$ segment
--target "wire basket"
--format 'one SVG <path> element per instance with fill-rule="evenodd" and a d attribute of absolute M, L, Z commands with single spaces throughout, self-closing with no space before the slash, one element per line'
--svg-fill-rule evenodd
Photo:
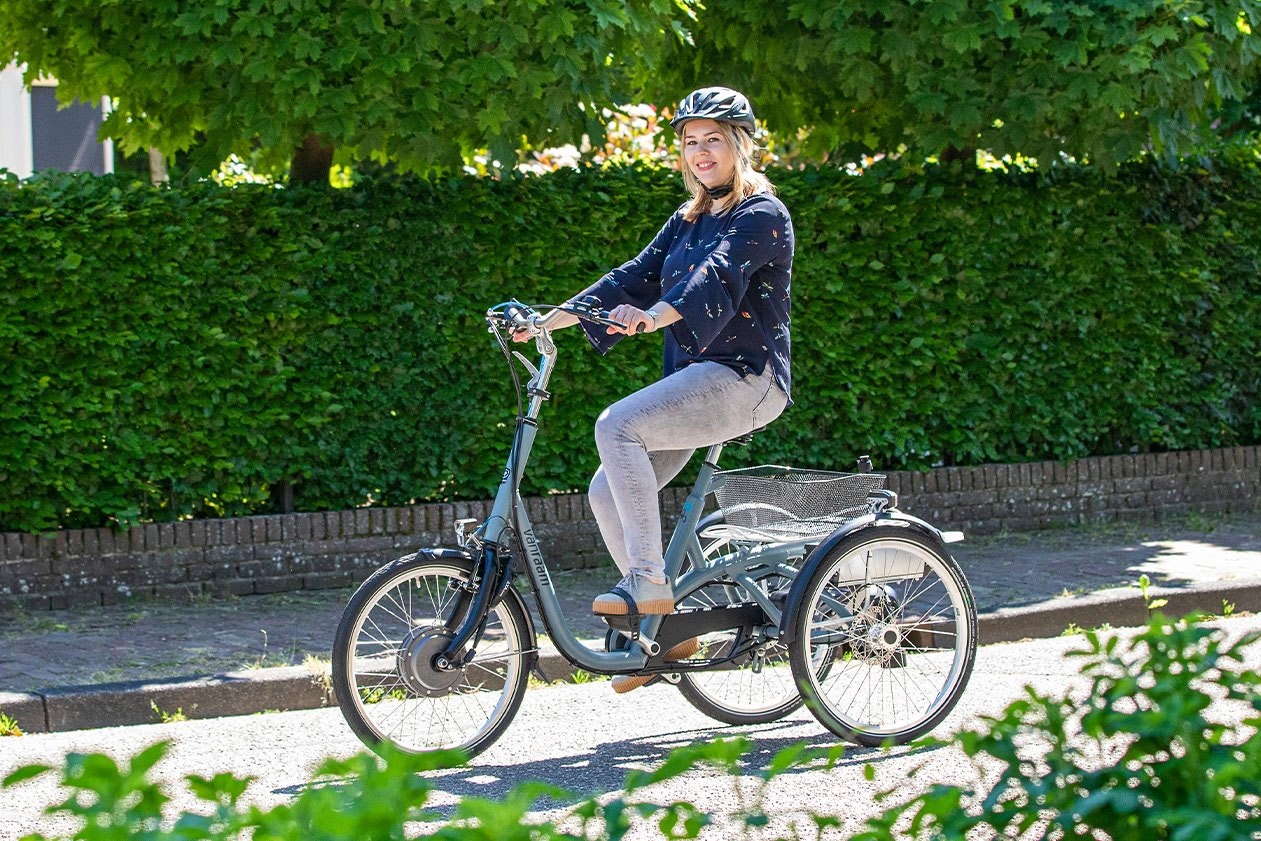
<path fill-rule="evenodd" d="M 793 539 L 830 533 L 846 522 L 869 511 L 867 497 L 869 492 L 884 489 L 886 475 L 874 473 L 844 473 L 770 465 L 716 472 L 712 488 L 732 537 L 744 536 L 754 539 Z"/>

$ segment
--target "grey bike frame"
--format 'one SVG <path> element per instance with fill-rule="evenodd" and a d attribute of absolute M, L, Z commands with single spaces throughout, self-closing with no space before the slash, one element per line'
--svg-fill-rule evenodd
<path fill-rule="evenodd" d="M 490 514 L 476 535 L 485 543 L 498 544 L 514 518 L 526 556 L 526 564 L 548 631 L 559 652 L 572 663 L 594 673 L 623 673 L 641 670 L 649 658 L 639 646 L 612 652 L 591 649 L 573 634 L 552 584 L 550 573 L 524 504 L 517 490 L 537 435 L 537 419 L 547 396 L 547 386 L 556 363 L 557 349 L 548 331 L 536 336 L 536 346 L 541 355 L 537 368 L 520 354 L 514 354 L 533 374 L 526 391 L 530 398 L 525 416 L 518 421 L 517 432 Z M 788 561 L 801 558 L 806 544 L 817 540 L 804 539 L 745 547 L 706 561 L 696 531 L 724 444 L 710 446 L 694 486 L 682 506 L 681 516 L 664 554 L 666 575 L 673 581 L 676 593 L 687 592 L 706 583 L 727 580 L 741 584 L 779 629 L 780 611 L 752 581 L 749 569 L 779 566 L 788 578 L 797 572 Z M 648 616 L 641 622 L 641 637 L 654 639 L 664 619 L 660 616 Z M 681 579 L 677 578 L 686 558 L 692 558 L 692 569 Z"/>

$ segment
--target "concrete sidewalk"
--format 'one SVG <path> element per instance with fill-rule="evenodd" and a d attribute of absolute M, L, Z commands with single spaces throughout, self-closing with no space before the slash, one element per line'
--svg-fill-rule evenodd
<path fill-rule="evenodd" d="M 332 636 L 351 590 L 327 590 L 187 604 L 145 603 L 44 613 L 0 613 L 0 712 L 31 733 L 153 722 L 179 713 L 193 719 L 332 704 L 326 675 Z M 1261 514 L 1181 518 L 1159 523 L 1096 525 L 1037 532 L 972 538 L 952 547 L 974 590 L 981 619 L 982 644 L 1059 635 L 1067 629 L 1142 624 L 1148 611 L 1136 584 L 1142 574 L 1151 580 L 1150 596 L 1168 599 L 1167 613 L 1261 611 Z M 616 577 L 611 570 L 556 574 L 556 585 L 580 638 L 600 638 L 605 627 L 589 613 L 590 600 Z M 550 678 L 568 676 L 570 666 L 548 649 L 542 661 Z"/>

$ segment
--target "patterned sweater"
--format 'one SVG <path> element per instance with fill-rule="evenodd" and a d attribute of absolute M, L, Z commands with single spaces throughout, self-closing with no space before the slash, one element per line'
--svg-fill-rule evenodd
<path fill-rule="evenodd" d="M 675 308 L 683 318 L 665 329 L 664 372 L 665 377 L 695 361 L 714 361 L 746 374 L 762 374 L 769 361 L 778 386 L 790 397 L 790 283 L 794 246 L 792 223 L 786 207 L 769 192 L 752 195 L 723 215 L 706 214 L 695 222 L 684 221 L 682 208 L 674 213 L 640 255 L 608 273 L 577 297 L 595 295 L 606 310 L 625 303 L 644 309 L 662 300 Z M 596 349 L 605 354 L 624 336 L 584 322 L 583 329 Z"/>

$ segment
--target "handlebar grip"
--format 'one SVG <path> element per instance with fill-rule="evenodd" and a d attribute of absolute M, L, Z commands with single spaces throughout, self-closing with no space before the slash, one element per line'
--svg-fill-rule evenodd
<path fill-rule="evenodd" d="M 512 332 L 517 332 L 530 329 L 532 326 L 531 318 L 526 315 L 527 308 L 514 306 L 510 306 L 505 309 L 505 320 L 509 325 Z"/>

